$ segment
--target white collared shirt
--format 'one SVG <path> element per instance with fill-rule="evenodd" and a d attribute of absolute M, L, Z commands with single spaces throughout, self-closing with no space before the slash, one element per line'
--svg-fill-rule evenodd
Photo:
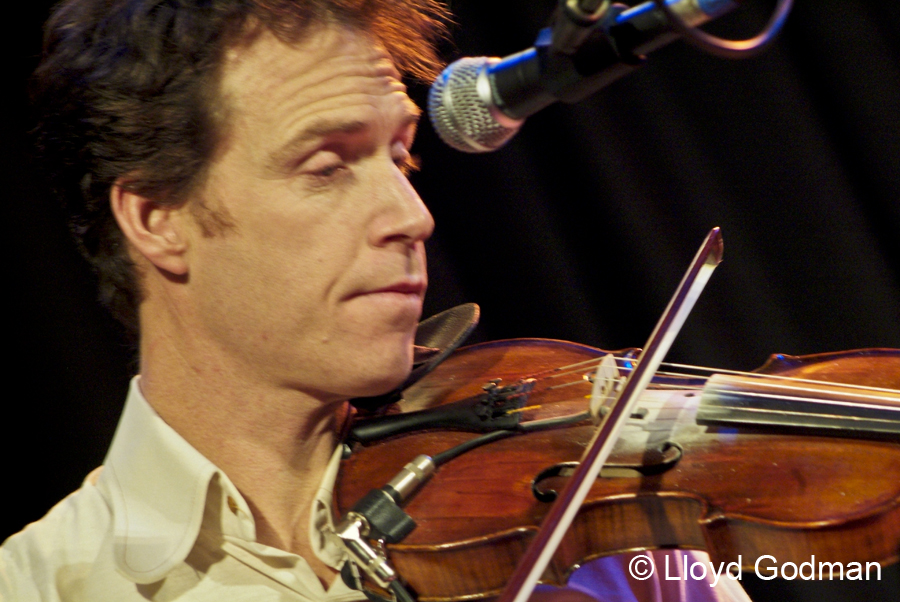
<path fill-rule="evenodd" d="M 257 543 L 253 518 L 246 502 L 225 474 L 196 450 L 161 419 L 142 396 L 136 377 L 132 382 L 121 420 L 103 466 L 90 474 L 79 489 L 55 506 L 45 517 L 7 540 L 0 549 L 0 599 L 4 602 L 56 601 L 115 602 L 166 600 L 206 602 L 279 601 L 349 602 L 365 598 L 336 578 L 327 591 L 302 557 Z M 334 567 L 341 563 L 341 552 L 327 545 L 319 529 L 331 521 L 332 488 L 339 461 L 337 450 L 317 495 L 310 527 L 313 547 L 321 560 Z"/>

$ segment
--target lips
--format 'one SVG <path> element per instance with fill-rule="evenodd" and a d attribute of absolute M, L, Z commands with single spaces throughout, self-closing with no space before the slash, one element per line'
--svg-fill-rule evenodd
<path fill-rule="evenodd" d="M 414 279 L 405 279 L 391 285 L 369 291 L 362 294 L 394 293 L 424 296 L 427 285 L 424 279 L 416 278 Z"/>
<path fill-rule="evenodd" d="M 424 298 L 424 295 L 427 288 L 427 280 L 423 277 L 408 277 L 397 281 L 391 284 L 379 287 L 365 288 L 349 295 L 348 299 L 367 297 L 373 298 L 399 296 L 408 299 L 414 298 L 420 301 Z"/>

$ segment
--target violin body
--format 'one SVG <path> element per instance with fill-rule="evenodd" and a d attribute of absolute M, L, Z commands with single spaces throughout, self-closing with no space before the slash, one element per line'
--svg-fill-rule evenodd
<path fill-rule="evenodd" d="M 900 544 L 900 438 L 864 438 L 778 429 L 700 425 L 695 418 L 700 396 L 691 378 L 684 378 L 684 388 L 665 383 L 643 394 L 604 470 L 590 492 L 542 579 L 546 583 L 563 584 L 572 570 L 591 558 L 627 551 L 663 548 L 706 549 L 714 564 L 736 562 L 751 570 L 760 555 L 774 556 L 778 562 L 875 562 L 886 564 L 896 561 Z M 404 507 L 419 526 L 402 542 L 388 547 L 391 564 L 422 600 L 455 600 L 498 595 L 551 505 L 534 497 L 533 481 L 550 467 L 579 460 L 595 431 L 590 419 L 564 428 L 523 434 L 478 447 L 447 463 Z M 508 384 L 528 376 L 537 379 L 523 413 L 523 421 L 583 413 L 591 397 L 593 367 L 564 368 L 607 353 L 584 345 L 550 340 L 524 339 L 481 344 L 461 349 L 403 394 L 402 411 L 423 409 L 479 395 L 484 385 L 497 378 Z M 383 486 L 417 454 L 434 455 L 476 436 L 472 433 L 444 430 L 411 433 L 364 446 L 358 444 L 344 461 L 336 485 L 336 509 L 342 514 L 371 489 Z M 900 354 L 887 349 L 803 357 L 774 356 L 759 372 L 900 389 Z M 540 490 L 563 487 L 565 477 L 548 477 L 537 484 Z"/>

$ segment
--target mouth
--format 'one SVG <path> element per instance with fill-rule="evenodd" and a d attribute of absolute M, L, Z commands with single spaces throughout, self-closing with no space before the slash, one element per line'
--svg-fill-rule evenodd
<path fill-rule="evenodd" d="M 418 296 L 420 298 L 424 296 L 427 285 L 423 278 L 407 278 L 385 287 L 372 290 L 363 294 L 394 294 Z"/>
<path fill-rule="evenodd" d="M 383 286 L 376 282 L 370 287 L 363 286 L 347 298 L 344 305 L 347 327 L 364 334 L 369 338 L 382 344 L 389 342 L 391 353 L 400 353 L 410 355 L 414 335 L 423 311 L 424 298 L 428 280 L 424 277 L 405 277 Z"/>
<path fill-rule="evenodd" d="M 363 298 L 392 300 L 421 305 L 423 299 L 427 288 L 427 282 L 425 278 L 421 277 L 407 277 L 385 286 L 381 287 L 362 290 L 350 296 L 352 298 Z"/>

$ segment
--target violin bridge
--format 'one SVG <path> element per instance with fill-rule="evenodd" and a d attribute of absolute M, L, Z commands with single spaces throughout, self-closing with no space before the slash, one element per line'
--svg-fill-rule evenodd
<path fill-rule="evenodd" d="M 599 424 L 603 416 L 615 402 L 617 393 L 621 387 L 621 379 L 615 357 L 611 354 L 606 354 L 600 362 L 592 378 L 592 392 L 589 406 L 591 417 L 595 425 Z"/>

